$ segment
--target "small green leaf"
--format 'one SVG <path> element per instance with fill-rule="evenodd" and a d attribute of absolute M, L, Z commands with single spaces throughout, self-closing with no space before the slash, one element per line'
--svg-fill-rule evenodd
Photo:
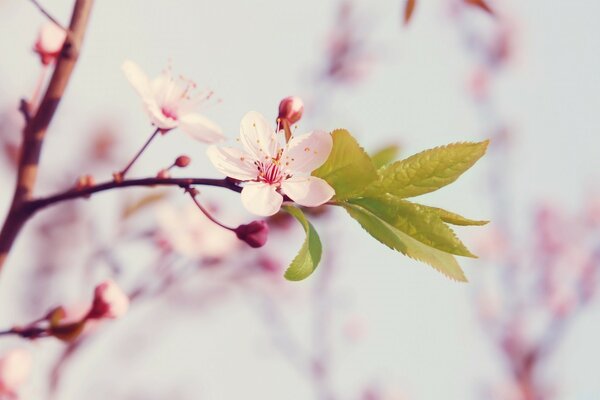
<path fill-rule="evenodd" d="M 485 225 L 490 222 L 486 220 L 474 220 L 466 218 L 460 215 L 446 210 L 441 208 L 427 206 L 421 205 L 423 207 L 437 214 L 441 219 L 443 221 L 450 224 L 461 226 L 481 226 Z"/>
<path fill-rule="evenodd" d="M 312 173 L 314 176 L 322 178 L 330 184 L 335 191 L 335 198 L 339 201 L 360 196 L 364 191 L 367 186 L 377 179 L 377 173 L 374 165 L 367 153 L 362 149 L 348 131 L 339 129 L 332 132 L 333 142 L 333 148 L 326 162 L 319 168 Z"/>
<path fill-rule="evenodd" d="M 315 229 L 306 218 L 300 209 L 295 207 L 287 206 L 283 209 L 297 219 L 301 223 L 306 233 L 306 238 L 299 252 L 285 272 L 285 278 L 292 281 L 297 281 L 302 280 L 309 276 L 317 267 L 320 261 L 322 253 L 322 245 L 319 237 Z"/>
<path fill-rule="evenodd" d="M 395 228 L 424 244 L 447 253 L 463 256 L 476 258 L 456 236 L 452 229 L 443 222 L 437 214 L 420 205 L 389 195 L 373 198 L 352 199 L 350 203 L 357 204 Z"/>
<path fill-rule="evenodd" d="M 474 143 L 456 143 L 427 150 L 392 164 L 379 170 L 379 179 L 370 186 L 366 192 L 370 195 L 377 195 L 383 193 L 388 193 L 402 198 L 413 197 L 434 191 L 453 182 L 485 154 L 489 141 Z"/>
<path fill-rule="evenodd" d="M 397 145 L 393 144 L 380 149 L 372 154 L 371 157 L 374 167 L 378 169 L 391 163 L 396 160 L 398 156 L 401 148 Z"/>
<path fill-rule="evenodd" d="M 379 241 L 389 247 L 400 252 L 409 257 L 427 263 L 448 277 L 455 280 L 466 282 L 467 280 L 455 257 L 447 253 L 428 246 L 414 239 L 408 235 L 395 228 L 364 208 L 356 204 L 342 203 L 342 205 L 350 215 L 354 219 L 372 236 Z"/>

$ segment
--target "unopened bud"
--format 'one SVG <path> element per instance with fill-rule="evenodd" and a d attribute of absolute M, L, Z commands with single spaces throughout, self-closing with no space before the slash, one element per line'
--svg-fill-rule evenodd
<path fill-rule="evenodd" d="M 254 221 L 249 224 L 245 224 L 241 225 L 234 229 L 234 231 L 239 239 L 245 242 L 250 246 L 254 248 L 258 248 L 263 246 L 266 242 L 268 237 L 269 228 L 267 222 L 260 220 L 262 221 Z"/>
<path fill-rule="evenodd" d="M 303 101 L 299 97 L 293 96 L 284 98 L 279 105 L 279 113 L 278 118 L 282 120 L 286 120 L 289 124 L 293 124 L 297 122 L 301 119 L 303 113 L 304 107 Z"/>
<path fill-rule="evenodd" d="M 83 175 L 78 178 L 75 186 L 77 190 L 81 190 L 89 188 L 95 185 L 95 179 L 90 175 Z"/>
<path fill-rule="evenodd" d="M 182 155 L 176 158 L 174 165 L 175 165 L 180 168 L 183 168 L 188 166 L 191 162 L 191 158 L 185 155 Z"/>
<path fill-rule="evenodd" d="M 42 26 L 39 32 L 37 40 L 34 47 L 34 51 L 39 54 L 43 65 L 48 65 L 55 61 L 60 53 L 66 38 L 66 33 L 64 29 L 51 22 L 48 22 Z"/>
<path fill-rule="evenodd" d="M 125 293 L 118 287 L 116 283 L 111 280 L 108 280 L 96 286 L 92 307 L 88 314 L 87 319 L 93 319 L 110 318 L 112 319 L 120 317 L 127 312 L 129 305 L 129 299 Z"/>

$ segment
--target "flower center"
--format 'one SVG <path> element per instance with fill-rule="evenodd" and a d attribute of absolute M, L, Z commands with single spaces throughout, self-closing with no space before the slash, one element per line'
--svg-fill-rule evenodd
<path fill-rule="evenodd" d="M 275 159 L 274 162 L 268 162 L 256 161 L 255 164 L 258 170 L 258 181 L 274 185 L 279 185 L 284 180 L 285 175 L 278 162 L 277 163 Z"/>
<path fill-rule="evenodd" d="M 176 113 L 172 108 L 166 106 L 161 108 L 161 111 L 164 116 L 175 121 L 177 121 L 178 117 Z"/>

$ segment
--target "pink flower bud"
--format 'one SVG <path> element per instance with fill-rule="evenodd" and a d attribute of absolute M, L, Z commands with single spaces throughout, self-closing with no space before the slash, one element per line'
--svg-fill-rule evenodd
<path fill-rule="evenodd" d="M 16 397 L 16 394 L 19 389 L 27 380 L 30 374 L 32 361 L 30 353 L 23 349 L 15 349 L 10 351 L 1 358 L 0 359 L 0 398 L 4 398 L 5 395 L 10 398 Z"/>
<path fill-rule="evenodd" d="M 284 98 L 279 105 L 279 113 L 278 117 L 282 120 L 287 120 L 290 124 L 294 124 L 300 120 L 302 116 L 304 108 L 303 101 L 299 97 L 293 96 Z"/>
<path fill-rule="evenodd" d="M 191 158 L 185 155 L 183 155 L 178 157 L 177 158 L 175 161 L 175 165 L 180 168 L 183 168 L 188 166 L 191 162 Z"/>
<path fill-rule="evenodd" d="M 44 65 L 48 65 L 55 61 L 60 53 L 66 38 L 66 33 L 62 28 L 51 22 L 48 22 L 40 29 L 37 40 L 34 47 L 34 51 L 40 55 L 42 64 Z"/>
<path fill-rule="evenodd" d="M 111 280 L 108 280 L 96 286 L 92 307 L 87 316 L 88 319 L 119 318 L 127 312 L 129 305 L 129 299 L 125 293 L 118 287 L 116 283 Z"/>
<path fill-rule="evenodd" d="M 266 242 L 268 237 L 269 228 L 267 222 L 260 220 L 262 221 L 254 221 L 249 224 L 244 224 L 237 227 L 234 231 L 239 239 L 245 242 L 250 246 L 254 248 L 258 248 L 263 246 Z"/>

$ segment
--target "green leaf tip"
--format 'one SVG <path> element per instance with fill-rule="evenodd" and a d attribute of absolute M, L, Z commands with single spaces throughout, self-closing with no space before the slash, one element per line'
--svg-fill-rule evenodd
<path fill-rule="evenodd" d="M 426 150 L 382 168 L 378 172 L 378 178 L 366 191 L 367 195 L 386 193 L 402 198 L 413 197 L 432 192 L 453 182 L 478 161 L 485 154 L 490 140 L 481 142 L 459 142 Z"/>
<path fill-rule="evenodd" d="M 304 279 L 311 275 L 317 267 L 321 259 L 322 253 L 322 245 L 318 234 L 300 209 L 292 206 L 286 206 L 282 208 L 300 222 L 306 234 L 305 240 L 300 250 L 287 269 L 284 275 L 285 278 L 291 281 L 299 281 Z"/>

